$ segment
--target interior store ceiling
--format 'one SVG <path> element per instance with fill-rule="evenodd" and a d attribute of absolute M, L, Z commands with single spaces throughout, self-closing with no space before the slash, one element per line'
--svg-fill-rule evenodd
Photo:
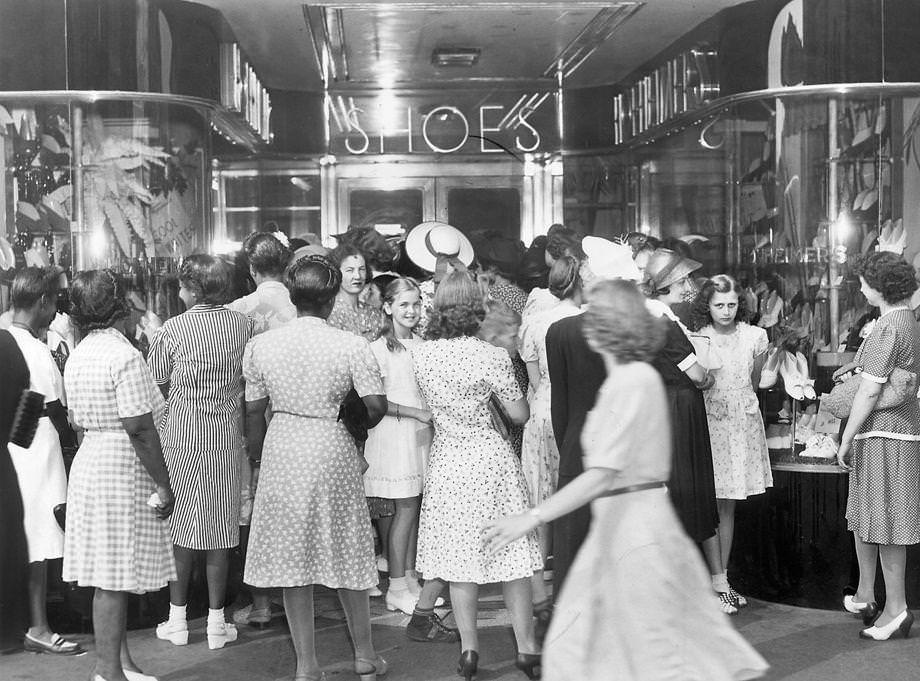
<path fill-rule="evenodd" d="M 568 64 L 566 86 L 577 87 L 616 83 L 693 28 L 722 10 L 745 0 L 554 1 L 544 0 L 459 2 L 342 0 L 306 4 L 297 0 L 197 0 L 222 12 L 263 82 L 270 88 L 293 90 L 323 90 L 323 79 L 316 55 L 331 54 L 336 76 L 330 79 L 330 87 L 415 87 L 421 84 L 444 85 L 478 79 L 495 84 L 533 83 L 545 77 L 560 58 Z M 479 51 L 478 62 L 471 67 L 433 65 L 432 52 L 438 48 L 473 48 Z"/>

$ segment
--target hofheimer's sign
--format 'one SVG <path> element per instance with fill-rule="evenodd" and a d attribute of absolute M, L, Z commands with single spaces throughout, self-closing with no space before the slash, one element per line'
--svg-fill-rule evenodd
<path fill-rule="evenodd" d="M 614 98 L 613 107 L 614 143 L 620 144 L 656 126 L 663 125 L 680 114 L 693 110 L 718 97 L 720 92 L 717 51 L 706 48 L 691 49 L 671 59 L 634 83 Z"/>

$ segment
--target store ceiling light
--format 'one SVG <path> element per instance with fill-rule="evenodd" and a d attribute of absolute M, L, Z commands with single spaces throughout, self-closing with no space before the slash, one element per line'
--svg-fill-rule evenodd
<path fill-rule="evenodd" d="M 481 50 L 477 48 L 437 48 L 433 50 L 431 60 L 433 65 L 438 66 L 449 66 L 472 67 L 478 62 Z"/>

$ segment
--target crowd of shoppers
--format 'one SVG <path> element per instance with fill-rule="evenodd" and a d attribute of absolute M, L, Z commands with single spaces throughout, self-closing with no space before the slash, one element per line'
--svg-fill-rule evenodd
<path fill-rule="evenodd" d="M 81 337 L 61 373 L 41 337 L 55 316 L 61 271 L 26 268 L 14 280 L 12 327 L 0 340 L 9 380 L 2 385 L 0 474 L 3 545 L 0 567 L 3 646 L 15 635 L 33 650 L 74 655 L 83 649 L 51 631 L 45 612 L 45 561 L 63 555 L 63 579 L 94 588 L 95 681 L 151 681 L 132 660 L 126 637 L 126 595 L 169 588 L 170 612 L 155 634 L 177 645 L 188 644 L 187 594 L 194 561 L 203 555 L 208 596 L 207 643 L 214 650 L 236 640 L 238 629 L 224 618 L 231 551 L 240 544 L 251 604 L 234 619 L 240 624 L 267 625 L 275 612 L 271 596 L 281 593 L 296 655 L 295 681 L 324 679 L 314 640 L 314 585 L 336 589 L 349 627 L 357 676 L 372 681 L 388 671 L 372 640 L 369 600 L 379 590 L 381 558 L 388 573 L 386 607 L 411 615 L 405 632 L 414 641 L 460 643 L 457 673 L 469 681 L 480 666 L 477 620 L 479 585 L 500 582 L 516 640 L 516 666 L 532 679 L 755 678 L 767 665 L 725 619 L 747 603 L 727 580 L 736 504 L 773 485 L 756 392 L 769 343 L 763 330 L 750 324 L 741 288 L 726 274 L 699 280 L 700 264 L 676 251 L 583 238 L 557 224 L 529 251 L 500 235 L 467 236 L 445 223 L 418 225 L 399 252 L 371 230 L 349 230 L 332 252 L 315 245 L 292 250 L 283 235 L 254 233 L 244 243 L 243 255 L 253 286 L 236 300 L 233 268 L 215 256 L 193 255 L 183 260 L 177 281 L 185 310 L 152 332 L 146 358 L 126 337 L 132 294 L 117 274 L 104 270 L 78 273 L 70 285 L 70 315 Z M 920 406 L 912 399 L 882 410 L 877 402 L 892 371 L 920 371 L 920 335 L 907 301 L 917 287 L 914 269 L 897 255 L 870 254 L 860 271 L 863 295 L 883 313 L 857 356 L 861 377 L 837 458 L 851 474 L 847 517 L 859 561 L 860 583 L 843 607 L 864 618 L 866 639 L 909 634 L 913 619 L 905 600 L 906 545 L 920 542 Z M 35 436 L 26 450 L 7 443 L 24 385 L 43 396 Z M 74 443 L 73 424 L 83 436 L 67 482 L 60 449 Z M 886 582 L 885 608 L 879 611 L 874 590 L 877 558 Z M 449 627 L 435 609 L 449 593 L 457 628 Z M 53 512 L 66 499 L 66 533 Z M 552 596 L 543 577 L 552 565 Z"/>

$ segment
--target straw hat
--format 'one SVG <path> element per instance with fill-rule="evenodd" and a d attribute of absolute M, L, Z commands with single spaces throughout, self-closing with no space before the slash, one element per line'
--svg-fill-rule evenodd
<path fill-rule="evenodd" d="M 472 262 L 474 257 L 474 249 L 468 238 L 458 229 L 448 224 L 435 221 L 420 223 L 410 231 L 406 239 L 405 246 L 408 257 L 415 265 L 430 272 L 436 271 L 438 257 L 456 258 L 468 267 Z"/>
<path fill-rule="evenodd" d="M 583 251 L 587 257 L 587 265 L 590 272 L 600 279 L 623 279 L 637 281 L 641 279 L 641 274 L 632 256 L 632 249 L 627 245 L 613 242 L 609 240 L 592 236 L 587 236 L 582 239 L 581 246 Z"/>
<path fill-rule="evenodd" d="M 651 254 L 645 268 L 646 280 L 650 289 L 656 291 L 666 288 L 679 281 L 703 266 L 700 262 L 684 257 L 669 249 L 657 249 Z"/>

